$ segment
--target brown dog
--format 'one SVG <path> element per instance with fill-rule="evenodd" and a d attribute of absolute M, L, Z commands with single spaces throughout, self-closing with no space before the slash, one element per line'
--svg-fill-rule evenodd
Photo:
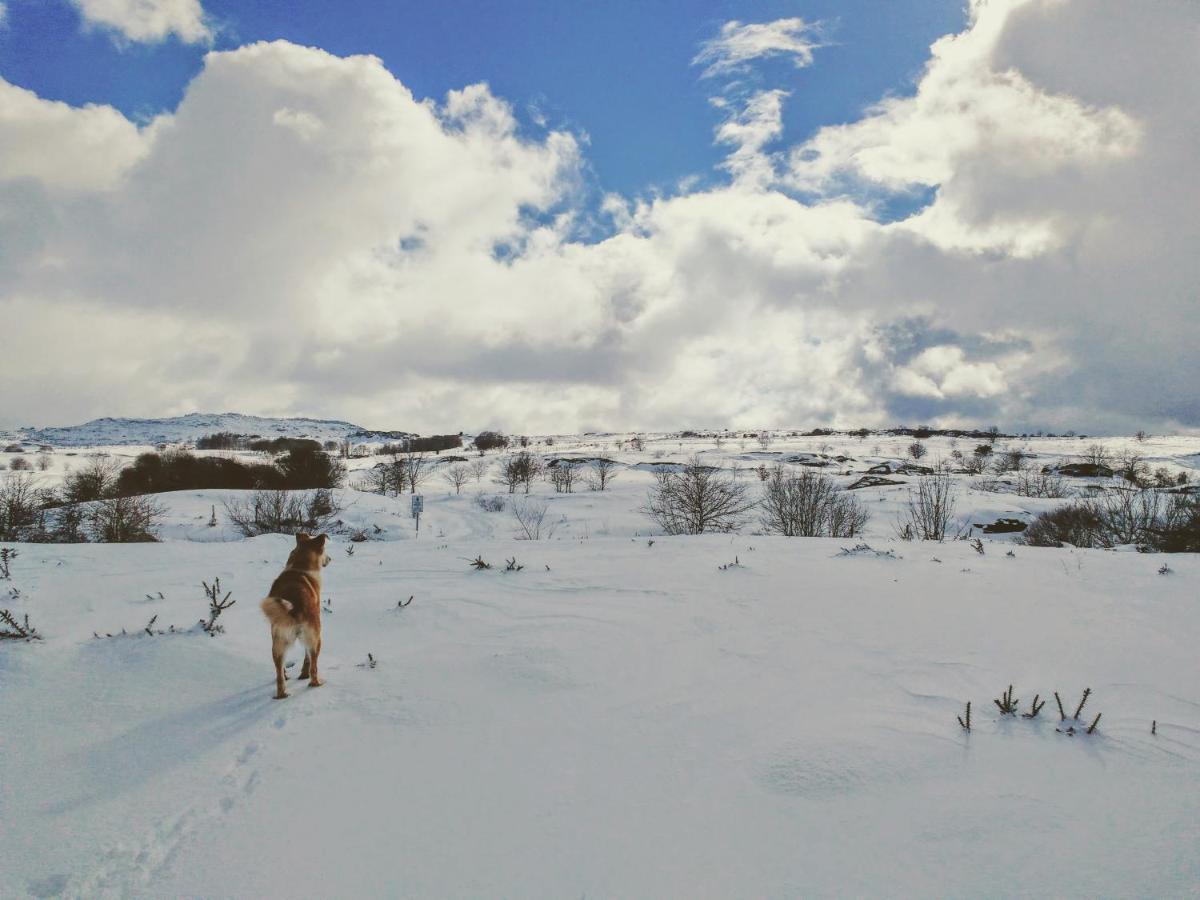
<path fill-rule="evenodd" d="M 314 538 L 300 532 L 296 537 L 296 546 L 289 556 L 286 568 L 273 582 L 269 595 L 260 604 L 271 626 L 272 654 L 276 675 L 276 700 L 289 696 L 285 688 L 284 653 L 298 638 L 307 650 L 299 678 L 309 680 L 310 687 L 319 687 L 324 683 L 318 675 L 318 660 L 321 647 L 321 569 L 331 561 L 325 550 L 328 535 L 322 534 Z"/>

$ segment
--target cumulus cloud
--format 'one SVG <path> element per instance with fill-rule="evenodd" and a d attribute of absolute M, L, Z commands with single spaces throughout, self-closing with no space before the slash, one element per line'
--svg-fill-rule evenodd
<path fill-rule="evenodd" d="M 126 40 L 141 43 L 157 43 L 174 34 L 181 41 L 187 43 L 199 43 L 211 40 L 212 35 L 199 0 L 72 0 L 86 23 L 108 29 Z"/>
<path fill-rule="evenodd" d="M 558 431 L 585 428 L 921 423 L 1091 429 L 1200 427 L 1191 374 L 1200 370 L 1196 309 L 1200 62 L 1193 51 L 1200 13 L 1187 3 L 1140 7 L 1135 28 L 1121 0 L 996 0 L 973 8 L 969 29 L 937 44 L 912 96 L 887 99 L 850 124 L 820 130 L 800 147 L 780 148 L 783 91 L 758 91 L 720 127 L 728 183 L 645 200 L 606 197 L 607 236 L 581 239 L 581 141 L 567 132 L 523 136 L 507 103 L 482 84 L 433 100 L 416 98 L 373 57 L 343 57 L 278 41 L 211 53 L 175 111 L 139 128 L 108 107 L 71 108 L 0 82 L 0 308 L 6 326 L 5 363 L 20 382 L 5 397 L 11 413 L 29 421 L 214 408 L 349 417 L 370 425 L 427 431 L 491 426 Z M 929 206 L 896 222 L 876 215 L 877 205 L 916 184 L 934 190 Z"/>
<path fill-rule="evenodd" d="M 764 23 L 743 23 L 735 20 L 725 23 L 717 36 L 704 43 L 692 61 L 693 65 L 704 65 L 704 77 L 723 75 L 738 71 L 754 60 L 779 56 L 790 57 L 794 65 L 799 68 L 813 64 L 813 51 L 820 46 L 815 25 L 798 18 L 784 18 Z"/>

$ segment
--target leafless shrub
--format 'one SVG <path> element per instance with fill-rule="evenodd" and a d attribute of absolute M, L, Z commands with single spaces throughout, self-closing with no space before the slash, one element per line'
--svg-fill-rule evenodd
<path fill-rule="evenodd" d="M 1120 489 L 1105 492 L 1098 502 L 1098 510 L 1101 521 L 1101 536 L 1106 547 L 1127 544 L 1152 543 L 1156 530 L 1160 528 L 1161 496 L 1157 491 L 1147 489 Z"/>
<path fill-rule="evenodd" d="M 454 488 L 456 495 L 460 494 L 463 486 L 469 481 L 470 473 L 467 466 L 463 465 L 453 465 L 444 469 L 441 474 L 442 479 L 449 485 Z"/>
<path fill-rule="evenodd" d="M 544 499 L 537 497 L 516 498 L 512 505 L 512 512 L 521 530 L 520 539 L 529 540 L 538 540 L 552 537 L 556 526 L 552 523 L 546 523 L 546 518 L 549 508 L 549 503 Z"/>
<path fill-rule="evenodd" d="M 907 447 L 907 453 L 915 460 L 919 460 L 927 454 L 928 450 L 924 443 L 918 441 L 914 441 Z"/>
<path fill-rule="evenodd" d="M 94 541 L 104 543 L 132 543 L 157 541 L 154 531 L 166 509 L 152 496 L 143 495 L 139 496 L 120 496 L 97 501 L 86 508 L 87 526 Z"/>
<path fill-rule="evenodd" d="M 1027 497 L 1059 499 L 1069 496 L 1070 492 L 1063 477 L 1053 472 L 1040 472 L 1035 470 L 1023 469 L 1018 474 L 1016 482 L 1016 493 L 1021 496 Z"/>
<path fill-rule="evenodd" d="M 35 526 L 44 499 L 36 487 L 32 476 L 26 473 L 17 473 L 0 476 L 0 540 L 25 540 L 28 536 L 28 531 Z"/>
<path fill-rule="evenodd" d="M 295 492 L 279 490 L 261 490 L 253 492 L 248 498 L 231 498 L 224 501 L 225 510 L 231 521 L 241 534 L 248 537 L 271 533 L 294 534 L 304 531 L 320 531 L 341 511 L 330 490 L 318 489 L 310 492 Z"/>
<path fill-rule="evenodd" d="M 869 519 L 869 511 L 855 496 L 839 489 L 833 480 L 826 476 L 809 471 L 795 474 L 778 465 L 770 474 L 764 485 L 764 494 L 761 503 L 761 521 L 764 531 L 789 536 L 819 536 L 852 537 L 860 533 Z"/>
<path fill-rule="evenodd" d="M 757 439 L 760 446 L 764 451 L 771 446 L 773 439 L 772 435 L 769 431 L 763 430 L 758 433 Z"/>
<path fill-rule="evenodd" d="M 1061 547 L 1065 544 L 1080 547 L 1097 547 L 1101 526 L 1100 517 L 1091 503 L 1082 502 L 1067 505 L 1042 513 L 1034 519 L 1017 539 L 1020 543 L 1030 546 Z"/>
<path fill-rule="evenodd" d="M 482 458 L 474 461 L 468 464 L 468 470 L 471 476 L 475 479 L 476 483 L 480 483 L 490 466 L 490 462 Z"/>
<path fill-rule="evenodd" d="M 735 530 L 743 524 L 755 504 L 747 497 L 747 488 L 712 467 L 702 465 L 698 457 L 694 457 L 679 472 L 655 472 L 655 484 L 649 493 L 647 505 L 641 510 L 657 523 L 667 534 L 699 534 L 707 532 L 727 532 Z"/>
<path fill-rule="evenodd" d="M 1022 472 L 1026 465 L 1026 454 L 1019 449 L 1008 449 L 994 456 L 992 463 L 994 470 L 997 474 L 1005 474 L 1011 472 Z"/>
<path fill-rule="evenodd" d="M 495 495 L 488 496 L 481 493 L 475 496 L 474 501 L 476 505 L 486 512 L 501 512 L 505 509 L 506 501 L 503 496 Z"/>
<path fill-rule="evenodd" d="M 549 470 L 550 480 L 557 493 L 572 493 L 574 484 L 578 480 L 579 474 L 575 464 L 560 461 Z"/>
<path fill-rule="evenodd" d="M 1132 451 L 1124 450 L 1115 457 L 1116 473 L 1124 480 L 1139 487 L 1147 487 L 1151 483 L 1150 468 L 1144 457 Z"/>
<path fill-rule="evenodd" d="M 985 469 L 985 462 L 983 457 L 974 454 L 962 456 L 960 463 L 961 470 L 966 474 L 971 475 L 980 475 Z"/>
<path fill-rule="evenodd" d="M 615 461 L 603 458 L 592 461 L 590 471 L 585 475 L 589 489 L 595 491 L 605 491 L 607 487 L 619 474 L 619 467 Z"/>
<path fill-rule="evenodd" d="M 944 539 L 954 511 L 955 499 L 953 484 L 948 476 L 936 475 L 920 479 L 915 492 L 910 488 L 907 506 L 901 513 L 896 526 L 897 535 L 906 540 L 914 539 L 940 541 Z"/>
<path fill-rule="evenodd" d="M 9 461 L 9 469 L 14 472 L 19 471 L 30 471 L 32 467 L 31 463 L 27 459 L 20 457 L 16 457 Z"/>

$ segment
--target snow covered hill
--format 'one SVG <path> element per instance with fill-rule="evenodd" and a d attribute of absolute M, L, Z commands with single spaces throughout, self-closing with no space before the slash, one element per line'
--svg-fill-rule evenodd
<path fill-rule="evenodd" d="M 978 526 L 1001 519 L 1028 520 L 1071 499 L 1021 496 L 1010 476 L 954 474 L 954 533 L 981 537 L 980 543 L 897 541 L 896 519 L 924 475 L 899 471 L 910 437 L 787 436 L 762 449 L 753 438 L 646 436 L 639 449 L 622 435 L 542 438 L 532 448 L 546 459 L 614 458 L 618 469 L 607 490 L 561 493 L 539 480 L 529 498 L 546 506 L 544 540 L 518 540 L 514 507 L 528 501 L 495 483 L 500 455 L 470 456 L 466 464 L 486 463 L 459 492 L 439 475 L 459 454 L 430 456 L 419 532 L 409 499 L 354 490 L 383 456 L 350 459 L 350 487 L 337 491 L 319 691 L 293 681 L 291 698 L 274 702 L 269 636 L 257 603 L 285 562 L 291 537 L 242 538 L 225 508 L 247 492 L 195 489 L 155 495 L 164 510 L 155 544 L 17 544 L 0 604 L 39 629 L 44 641 L 0 641 L 0 897 L 395 896 L 432 897 L 1193 896 L 1200 881 L 1200 559 L 1194 554 L 1028 548 Z M 846 540 L 764 536 L 752 520 L 738 534 L 664 537 L 643 511 L 656 468 L 697 456 L 760 493 L 759 465 L 817 469 L 847 488 L 883 465 L 886 483 L 853 490 L 872 513 L 863 534 Z M 144 446 L 0 454 L 0 466 L 37 456 L 37 466 L 11 475 L 50 490 L 98 454 L 127 465 Z M 1112 455 L 1136 452 L 1152 470 L 1197 481 L 1197 437 L 1106 440 Z M 1081 439 L 1001 440 L 994 455 L 1022 451 L 1035 472 L 1084 455 Z M 218 577 L 234 601 L 214 638 L 195 630 L 207 607 L 200 584 Z M 977 441 L 930 438 L 926 463 L 972 453 Z M 1011 683 L 1023 715 L 1037 694 L 1046 703 L 1037 717 L 1003 716 L 993 703 Z M 1120 488 L 1119 478 L 1066 478 L 1073 497 Z M 1084 687 L 1093 690 L 1078 722 L 1072 716 Z M 956 721 L 972 703 L 970 734 Z M 205 429 L 255 430 L 225 421 Z"/>
<path fill-rule="evenodd" d="M 158 419 L 103 418 L 78 425 L 61 427 L 20 429 L 7 439 L 65 447 L 142 445 L 193 441 L 202 436 L 219 432 L 260 435 L 265 438 L 290 437 L 337 441 L 347 437 L 365 441 L 394 439 L 406 433 L 372 431 L 347 422 L 306 418 L 272 418 L 232 413 L 209 414 L 193 413 L 182 416 Z"/>

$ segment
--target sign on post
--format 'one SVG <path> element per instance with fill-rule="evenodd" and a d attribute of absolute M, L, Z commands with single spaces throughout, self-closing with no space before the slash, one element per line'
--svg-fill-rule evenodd
<path fill-rule="evenodd" d="M 420 516 L 423 510 L 423 496 L 419 495 L 413 494 L 411 498 L 411 512 L 412 516 L 416 521 L 416 529 L 419 533 Z"/>

